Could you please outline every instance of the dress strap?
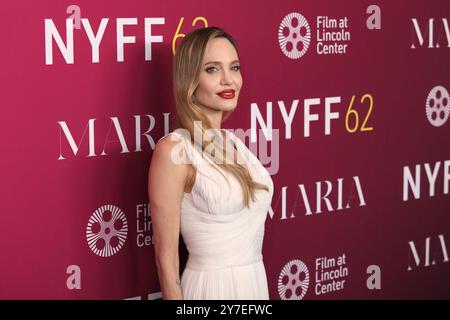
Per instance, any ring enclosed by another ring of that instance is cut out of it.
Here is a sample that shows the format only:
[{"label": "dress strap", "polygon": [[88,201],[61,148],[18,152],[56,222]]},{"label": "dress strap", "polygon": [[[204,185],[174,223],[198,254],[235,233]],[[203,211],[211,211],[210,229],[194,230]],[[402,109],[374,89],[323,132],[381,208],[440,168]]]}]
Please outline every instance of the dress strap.
[{"label": "dress strap", "polygon": [[170,132],[166,134],[160,138],[159,138],[158,142],[163,139],[171,135],[171,134],[175,134],[174,135],[181,138],[182,137],[180,133],[173,131],[174,132]]},{"label": "dress strap", "polygon": [[197,168],[198,164],[201,163],[202,159],[201,155],[194,147],[191,142],[186,129],[178,128],[173,131],[168,133],[159,139],[158,142],[167,136],[171,136],[172,141],[179,141],[183,150],[184,156],[183,154],[183,159],[178,159],[184,163],[191,164]]}]

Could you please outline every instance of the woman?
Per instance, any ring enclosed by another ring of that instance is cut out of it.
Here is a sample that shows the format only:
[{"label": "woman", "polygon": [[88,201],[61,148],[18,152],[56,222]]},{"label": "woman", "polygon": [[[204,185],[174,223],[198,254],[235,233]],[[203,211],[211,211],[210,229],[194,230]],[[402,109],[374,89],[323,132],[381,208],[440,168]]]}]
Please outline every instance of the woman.
[{"label": "woman", "polygon": [[[163,299],[269,299],[267,280],[261,252],[264,233],[264,224],[273,193],[273,183],[267,171],[239,138],[229,131],[221,129],[221,123],[236,107],[242,84],[236,41],[220,28],[208,27],[187,34],[177,49],[174,59],[173,72],[174,93],[177,107],[178,128],[159,140],[153,153],[149,173],[149,194],[155,249],[155,256]],[[188,260],[180,281],[178,247],[180,231],[189,253]]]}]

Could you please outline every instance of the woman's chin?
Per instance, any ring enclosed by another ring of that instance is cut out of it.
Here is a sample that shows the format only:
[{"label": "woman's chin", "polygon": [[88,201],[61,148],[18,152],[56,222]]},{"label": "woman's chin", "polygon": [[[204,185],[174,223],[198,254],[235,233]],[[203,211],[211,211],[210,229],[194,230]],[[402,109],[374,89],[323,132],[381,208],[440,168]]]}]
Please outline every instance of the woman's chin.
[{"label": "woman's chin", "polygon": [[222,111],[229,112],[234,111],[236,109],[237,105],[236,103],[232,103],[234,104],[225,105],[224,104],[221,108]]}]

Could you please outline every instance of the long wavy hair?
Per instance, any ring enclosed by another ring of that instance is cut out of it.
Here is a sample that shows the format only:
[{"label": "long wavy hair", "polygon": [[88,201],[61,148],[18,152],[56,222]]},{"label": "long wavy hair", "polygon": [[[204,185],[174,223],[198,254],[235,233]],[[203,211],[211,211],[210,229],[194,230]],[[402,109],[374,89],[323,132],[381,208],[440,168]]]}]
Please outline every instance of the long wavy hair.
[{"label": "long wavy hair", "polygon": [[[230,41],[237,53],[238,51],[236,40],[222,29],[217,27],[209,27],[199,29],[187,34],[177,47],[173,62],[173,85],[177,114],[176,120],[178,128],[183,128],[189,132],[191,138],[191,142],[194,146],[199,141],[195,141],[194,136],[202,137],[200,147],[203,155],[205,150],[211,143],[204,139],[206,131],[210,132],[212,128],[211,123],[196,103],[194,93],[198,86],[200,73],[202,69],[202,62],[207,45],[210,40],[216,38],[224,38]],[[222,161],[214,164],[220,168],[236,177],[242,188],[244,203],[249,208],[250,200],[255,201],[255,189],[270,190],[267,186],[253,180],[246,166],[232,161],[229,163]],[[213,156],[216,151],[228,159],[228,155],[215,138],[212,143],[214,143]],[[224,112],[222,121],[228,118],[232,112]],[[217,167],[216,169],[223,175]]]}]

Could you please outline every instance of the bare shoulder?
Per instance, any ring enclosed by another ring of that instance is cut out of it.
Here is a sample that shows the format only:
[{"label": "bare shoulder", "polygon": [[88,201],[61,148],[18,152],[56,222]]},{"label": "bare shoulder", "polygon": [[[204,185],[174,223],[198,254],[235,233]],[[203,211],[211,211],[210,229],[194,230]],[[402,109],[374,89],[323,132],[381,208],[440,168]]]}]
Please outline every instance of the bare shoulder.
[{"label": "bare shoulder", "polygon": [[158,162],[163,162],[167,165],[173,167],[184,167],[179,165],[183,163],[184,150],[182,142],[179,136],[175,134],[168,134],[160,139],[157,143],[153,152],[152,159]]},{"label": "bare shoulder", "polygon": [[189,169],[183,162],[184,158],[183,159],[184,154],[183,145],[180,137],[175,134],[168,134],[160,139],[157,143],[152,155],[149,171],[150,176],[153,176],[154,180],[158,181],[159,186],[167,181],[173,189],[175,182],[181,188],[183,188],[187,180]]}]

